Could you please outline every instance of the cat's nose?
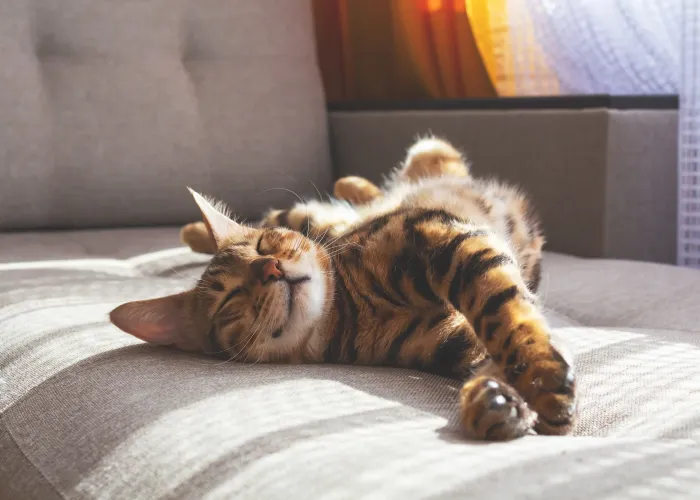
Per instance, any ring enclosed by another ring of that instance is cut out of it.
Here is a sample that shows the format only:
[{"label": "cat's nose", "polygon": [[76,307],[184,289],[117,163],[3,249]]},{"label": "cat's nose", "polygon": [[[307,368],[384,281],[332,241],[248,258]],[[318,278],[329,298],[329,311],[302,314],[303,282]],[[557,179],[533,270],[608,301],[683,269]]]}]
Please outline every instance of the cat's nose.
[{"label": "cat's nose", "polygon": [[262,283],[264,284],[270,281],[277,281],[284,277],[284,273],[280,268],[278,259],[267,258],[265,259],[259,259],[253,262],[252,267],[254,276]]}]

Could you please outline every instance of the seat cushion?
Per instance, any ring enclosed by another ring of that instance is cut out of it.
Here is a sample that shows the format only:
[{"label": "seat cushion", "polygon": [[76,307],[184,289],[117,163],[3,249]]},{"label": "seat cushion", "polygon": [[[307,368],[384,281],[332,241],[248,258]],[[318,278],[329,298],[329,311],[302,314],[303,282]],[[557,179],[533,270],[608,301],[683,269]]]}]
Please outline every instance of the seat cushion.
[{"label": "seat cushion", "polygon": [[556,335],[570,345],[575,355],[580,389],[580,418],[573,437],[530,436],[509,443],[483,444],[463,442],[456,430],[457,383],[411,370],[322,365],[310,366],[243,365],[146,345],[110,326],[106,313],[121,302],[179,291],[192,285],[208,259],[179,246],[175,227],[154,230],[4,235],[0,249],[0,425],[0,498],[410,498],[698,498],[700,453],[700,329],[690,304],[700,301],[700,273],[667,266],[617,261],[593,261],[548,253],[541,293]]}]

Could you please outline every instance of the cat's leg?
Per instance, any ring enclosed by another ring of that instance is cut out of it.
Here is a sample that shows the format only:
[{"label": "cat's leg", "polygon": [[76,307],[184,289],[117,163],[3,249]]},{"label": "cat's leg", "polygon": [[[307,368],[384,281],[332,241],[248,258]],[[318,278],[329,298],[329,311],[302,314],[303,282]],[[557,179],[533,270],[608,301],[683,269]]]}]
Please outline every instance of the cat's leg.
[{"label": "cat's leg", "polygon": [[521,268],[524,279],[530,290],[535,294],[539,289],[542,272],[542,255],[543,237],[535,237],[528,245],[528,246],[519,253],[518,257],[521,262]]},{"label": "cat's leg", "polygon": [[460,391],[460,425],[463,432],[468,438],[476,440],[505,441],[521,437],[529,433],[535,422],[536,414],[531,410],[517,391],[499,376],[478,375],[465,382]]},{"label": "cat's leg", "polygon": [[364,178],[355,176],[347,176],[337,180],[334,186],[334,195],[337,199],[349,202],[354,205],[362,205],[367,204],[383,196],[382,190],[370,181]]},{"label": "cat's leg", "polygon": [[434,211],[408,216],[404,223],[407,241],[417,241],[416,251],[422,255],[430,285],[436,295],[451,304],[467,318],[477,336],[508,383],[512,385],[538,415],[535,429],[542,434],[565,434],[571,430],[575,419],[575,383],[572,363],[552,343],[549,328],[534,296],[528,289],[507,243],[490,230],[454,220],[452,216],[442,211]]},{"label": "cat's leg", "polygon": [[195,222],[183,226],[180,232],[180,238],[183,243],[191,248],[195,252],[207,254],[212,254],[216,253],[216,244],[206,227],[205,222]]},{"label": "cat's leg", "polygon": [[542,251],[545,241],[544,233],[541,228],[540,218],[533,206],[524,193],[517,188],[506,184],[486,183],[479,183],[480,189],[486,189],[483,197],[500,200],[501,204],[501,209],[506,211],[502,215],[506,221],[507,235],[519,262],[524,280],[532,292],[538,292],[541,276],[541,269]]},{"label": "cat's leg", "polygon": [[[403,360],[409,366],[452,378],[466,378],[460,391],[459,421],[461,430],[466,437],[473,440],[505,441],[521,437],[533,430],[536,414],[528,406],[521,395],[506,381],[503,372],[490,358],[468,322],[463,318],[457,323],[446,322],[444,308],[431,321],[428,337],[435,340],[436,344],[419,338],[422,353],[429,353],[418,366],[415,361],[417,352],[409,341]],[[460,316],[455,314],[452,318]]]},{"label": "cat's leg", "polygon": [[[447,175],[465,177],[469,175],[469,171],[466,160],[451,144],[443,140],[431,137],[419,140],[409,148],[406,158],[395,174],[396,179],[409,182],[414,182],[424,178],[439,177]],[[362,177],[356,176],[347,176],[336,181],[334,188],[334,195],[337,199],[346,201],[354,205],[362,205],[367,204],[383,196],[382,190],[372,182]]]},{"label": "cat's leg", "polygon": [[419,140],[410,147],[404,161],[396,174],[396,178],[411,181],[416,181],[422,178],[438,177],[448,175],[462,177],[470,176],[467,162],[460,152],[448,142],[437,138],[431,137]]}]

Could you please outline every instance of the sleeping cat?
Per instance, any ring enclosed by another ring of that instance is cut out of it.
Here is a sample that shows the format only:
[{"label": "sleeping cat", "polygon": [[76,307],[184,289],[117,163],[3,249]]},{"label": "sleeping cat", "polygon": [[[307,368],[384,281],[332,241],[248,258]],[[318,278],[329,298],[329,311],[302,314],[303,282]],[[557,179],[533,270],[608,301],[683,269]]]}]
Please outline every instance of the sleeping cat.
[{"label": "sleeping cat", "polygon": [[542,236],[526,198],[516,190],[500,184],[472,179],[465,159],[448,143],[432,138],[420,140],[410,148],[406,159],[381,188],[362,178],[343,178],[335,185],[335,195],[344,201],[326,203],[314,202],[268,213],[261,227],[244,226],[231,219],[223,208],[192,191],[205,221],[184,227],[182,237],[193,249],[215,254],[193,290],[171,296],[123,304],[110,313],[111,321],[121,329],[147,342],[216,355],[245,362],[308,363],[339,363],[409,367],[465,381],[460,392],[460,424],[467,438],[483,440],[510,440],[534,430],[542,434],[566,434],[572,429],[576,414],[574,374],[570,359],[554,346],[534,293],[539,283]]}]

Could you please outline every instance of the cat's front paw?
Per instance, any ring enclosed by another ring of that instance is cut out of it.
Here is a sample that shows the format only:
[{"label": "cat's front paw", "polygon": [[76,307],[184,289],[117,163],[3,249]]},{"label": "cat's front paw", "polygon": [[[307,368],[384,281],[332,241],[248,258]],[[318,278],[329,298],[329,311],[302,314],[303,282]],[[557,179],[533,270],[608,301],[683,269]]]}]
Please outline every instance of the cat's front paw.
[{"label": "cat's front paw", "polygon": [[535,429],[539,434],[556,435],[564,435],[570,433],[575,423],[577,413],[576,384],[572,362],[566,360],[553,345],[548,355],[522,366],[525,370],[513,381],[514,385],[523,396],[529,405],[538,414]]},{"label": "cat's front paw", "polygon": [[469,439],[495,441],[506,441],[521,437],[528,433],[534,423],[536,416],[528,407],[524,400],[514,389],[504,382],[491,377],[479,376],[466,382],[461,389],[460,398],[460,422],[462,430]]}]

